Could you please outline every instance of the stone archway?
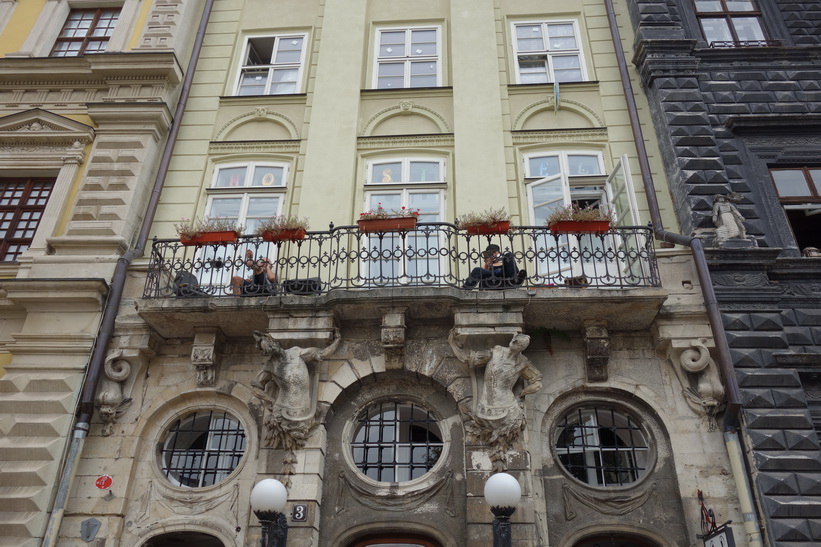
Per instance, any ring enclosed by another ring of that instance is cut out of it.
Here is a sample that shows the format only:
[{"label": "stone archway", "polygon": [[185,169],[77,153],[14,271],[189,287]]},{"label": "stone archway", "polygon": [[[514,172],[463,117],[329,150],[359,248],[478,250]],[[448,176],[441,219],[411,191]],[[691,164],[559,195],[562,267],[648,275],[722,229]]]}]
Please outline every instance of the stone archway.
[{"label": "stone archway", "polygon": [[426,537],[410,534],[388,534],[390,535],[370,536],[349,543],[349,547],[442,547],[439,543]]},{"label": "stone archway", "polygon": [[660,547],[658,543],[638,536],[614,533],[609,533],[605,534],[598,534],[594,536],[590,536],[574,543],[573,547]]},{"label": "stone archway", "polygon": [[224,543],[216,537],[205,533],[193,531],[179,531],[168,533],[153,537],[144,543],[142,547],[183,547],[187,546],[194,547],[226,547]]}]

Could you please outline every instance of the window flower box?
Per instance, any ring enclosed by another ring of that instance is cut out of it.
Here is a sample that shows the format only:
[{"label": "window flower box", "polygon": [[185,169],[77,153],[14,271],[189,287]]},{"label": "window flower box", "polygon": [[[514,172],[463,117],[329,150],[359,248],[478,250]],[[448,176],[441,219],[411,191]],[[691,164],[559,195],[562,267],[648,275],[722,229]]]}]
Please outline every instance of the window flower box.
[{"label": "window flower box", "polygon": [[284,229],[277,231],[265,231],[261,233],[261,236],[264,241],[271,242],[289,241],[293,242],[303,240],[306,235],[306,230],[301,228],[295,229]]},{"label": "window flower box", "polygon": [[385,232],[407,232],[415,229],[417,224],[417,216],[411,216],[409,217],[397,217],[366,219],[361,219],[357,221],[360,232],[364,233]]},{"label": "window flower box", "polygon": [[610,221],[578,221],[569,220],[565,221],[559,221],[549,224],[549,231],[554,234],[572,234],[579,233],[603,235],[610,230]]},{"label": "window flower box", "polygon": [[468,234],[475,235],[505,234],[510,231],[510,221],[501,221],[490,224],[486,224],[467,226],[465,229]]},{"label": "window flower box", "polygon": [[180,235],[180,242],[185,246],[189,246],[209,244],[220,244],[225,245],[229,243],[236,243],[239,236],[239,232],[232,230],[223,231],[203,232],[195,235],[189,236]]}]

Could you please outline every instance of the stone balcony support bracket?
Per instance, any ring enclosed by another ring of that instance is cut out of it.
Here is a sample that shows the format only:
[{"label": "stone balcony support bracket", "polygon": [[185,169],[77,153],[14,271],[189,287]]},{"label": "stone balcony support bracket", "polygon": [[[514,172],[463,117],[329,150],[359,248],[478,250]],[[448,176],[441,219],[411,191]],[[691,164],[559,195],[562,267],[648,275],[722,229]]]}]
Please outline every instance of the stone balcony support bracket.
[{"label": "stone balcony support bracket", "polygon": [[400,369],[404,367],[404,351],[406,336],[405,316],[407,312],[407,308],[403,307],[382,308],[381,340],[382,345],[385,350],[385,362],[387,370]]},{"label": "stone balcony support bracket", "polygon": [[588,382],[596,382],[605,381],[609,378],[607,368],[610,352],[610,340],[607,328],[607,322],[602,320],[586,320],[582,326],[581,332],[583,337],[583,346],[587,377]]},{"label": "stone balcony support bracket", "polygon": [[194,342],[192,347],[191,360],[197,372],[197,383],[198,387],[212,387],[215,383],[217,369],[219,364],[220,350],[224,338],[219,328],[197,328],[195,332]]}]

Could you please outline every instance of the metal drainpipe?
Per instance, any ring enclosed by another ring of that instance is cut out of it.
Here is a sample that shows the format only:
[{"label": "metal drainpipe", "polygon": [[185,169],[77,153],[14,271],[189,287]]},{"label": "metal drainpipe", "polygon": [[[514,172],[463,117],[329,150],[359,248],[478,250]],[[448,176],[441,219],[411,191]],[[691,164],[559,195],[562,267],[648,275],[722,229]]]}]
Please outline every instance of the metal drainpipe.
[{"label": "metal drainpipe", "polygon": [[112,276],[111,287],[82,389],[70,446],[65,458],[59,486],[41,546],[48,547],[56,545],[65,508],[94,410],[94,400],[105,358],[107,348],[113,335],[115,321],[122,298],[128,267],[134,259],[143,255],[170,163],[173,150],[179,133],[181,122],[189,96],[194,74],[201,51],[208,22],[215,0],[206,0],[195,39],[168,137],[162,153],[152,192],[135,246],[118,259]]},{"label": "metal drainpipe", "polygon": [[760,528],[738,434],[740,422],[741,400],[739,388],[732,363],[721,316],[702,243],[698,238],[664,230],[638,113],[612,0],[604,0],[610,29],[637,153],[655,237],[659,240],[689,246],[691,249],[718,356],[718,367],[723,380],[727,397],[727,404],[724,420],[724,437],[731,467],[738,492],[745,533],[750,547],[759,547],[763,545]]}]

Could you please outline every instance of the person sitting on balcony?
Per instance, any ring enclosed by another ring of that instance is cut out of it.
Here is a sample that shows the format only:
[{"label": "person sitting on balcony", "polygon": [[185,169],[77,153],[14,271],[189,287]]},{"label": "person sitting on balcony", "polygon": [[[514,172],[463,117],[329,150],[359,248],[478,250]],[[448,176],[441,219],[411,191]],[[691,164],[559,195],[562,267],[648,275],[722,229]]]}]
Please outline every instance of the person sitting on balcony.
[{"label": "person sitting on balcony", "polygon": [[482,254],[484,261],[484,265],[473,269],[468,279],[466,279],[462,287],[464,289],[472,289],[481,282],[482,288],[502,288],[521,284],[526,276],[525,270],[518,270],[512,253],[502,254],[499,246],[491,243]]},{"label": "person sitting on balcony", "polygon": [[232,291],[234,295],[249,295],[270,294],[274,291],[274,287],[276,283],[276,276],[273,270],[271,262],[268,258],[263,258],[255,261],[252,250],[247,249],[245,259],[245,265],[253,271],[252,276],[244,279],[240,276],[233,276],[231,283]]}]

